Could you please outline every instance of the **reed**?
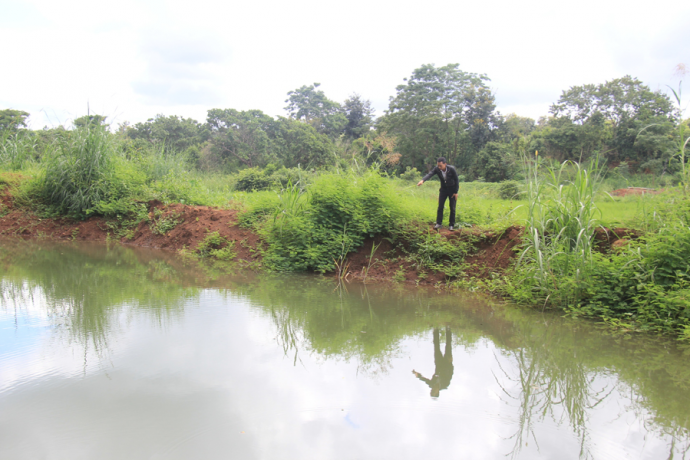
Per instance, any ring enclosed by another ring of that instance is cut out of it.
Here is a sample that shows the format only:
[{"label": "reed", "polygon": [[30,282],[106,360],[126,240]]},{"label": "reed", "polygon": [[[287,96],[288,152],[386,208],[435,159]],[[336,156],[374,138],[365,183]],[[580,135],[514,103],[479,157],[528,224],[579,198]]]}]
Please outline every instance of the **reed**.
[{"label": "reed", "polygon": [[89,126],[72,131],[71,136],[66,136],[58,140],[55,152],[46,161],[42,190],[45,201],[56,208],[59,212],[75,216],[82,217],[99,202],[107,198],[109,180],[114,172],[114,159],[117,154],[115,146],[115,140],[105,128],[96,126]]},{"label": "reed", "polygon": [[534,281],[545,305],[549,302],[564,306],[576,301],[580,296],[592,264],[593,237],[602,215],[593,201],[602,182],[602,166],[596,157],[586,165],[567,161],[556,167],[546,167],[544,172],[540,171],[539,157],[535,154],[535,160],[525,160],[526,193],[528,201],[525,242],[518,263]]}]

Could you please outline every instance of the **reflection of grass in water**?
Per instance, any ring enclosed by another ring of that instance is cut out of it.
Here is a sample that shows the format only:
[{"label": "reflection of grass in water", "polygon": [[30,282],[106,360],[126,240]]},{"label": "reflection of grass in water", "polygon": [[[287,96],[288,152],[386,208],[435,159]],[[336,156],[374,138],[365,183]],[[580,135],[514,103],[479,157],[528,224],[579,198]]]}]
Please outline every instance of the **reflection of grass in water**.
[{"label": "reflection of grass in water", "polygon": [[154,321],[161,324],[180,312],[186,299],[196,296],[199,289],[181,287],[179,273],[160,260],[140,261],[133,252],[120,247],[84,246],[73,247],[61,245],[52,250],[47,250],[37,245],[21,243],[17,245],[3,245],[0,261],[6,268],[2,281],[3,305],[28,305],[38,296],[45,298],[48,315],[54,320],[62,324],[74,341],[99,354],[107,350],[109,333],[116,329],[119,315],[125,306],[135,310],[145,310]]},{"label": "reflection of grass in water", "polygon": [[[590,415],[599,401],[615,388],[621,397],[632,396],[625,410],[635,413],[650,431],[667,436],[674,450],[688,445],[687,393],[690,380],[690,369],[667,341],[612,336],[592,328],[590,324],[513,308],[502,308],[469,298],[429,293],[398,286],[392,289],[374,285],[345,284],[346,288],[334,293],[334,280],[309,276],[287,277],[264,275],[251,284],[236,278],[211,277],[194,265],[188,272],[171,259],[118,247],[57,245],[52,248],[21,242],[0,245],[0,264],[4,269],[1,284],[2,306],[29,304],[39,295],[47,297],[52,321],[62,323],[74,341],[99,353],[107,353],[108,336],[121,325],[117,320],[142,310],[161,326],[181,312],[186,300],[198,297],[200,288],[184,286],[231,286],[233,295],[244,295],[275,324],[277,342],[295,364],[303,351],[336,360],[357,360],[359,371],[373,377],[386,373],[400,352],[401,342],[410,337],[427,337],[432,327],[451,326],[455,350],[481,346],[481,340],[487,337],[515,368],[503,365],[507,375],[497,372],[497,379],[511,378],[517,390],[507,389],[520,410],[516,446],[534,433],[533,426],[545,417],[554,417],[556,423],[567,422],[581,441],[583,457],[590,451]],[[607,388],[592,389],[598,376],[614,382]]]},{"label": "reflection of grass in water", "polygon": [[632,396],[625,411],[633,411],[647,425],[647,429],[661,436],[668,436],[669,449],[681,450],[689,443],[687,409],[685,393],[690,372],[680,355],[668,355],[669,342],[637,339],[633,341],[613,337],[580,322],[513,308],[497,308],[469,300],[463,308],[452,307],[463,300],[457,297],[428,295],[423,292],[400,288],[383,290],[380,286],[345,285],[347,290],[333,291],[334,280],[317,281],[306,278],[268,278],[242,289],[258,308],[269,310],[278,333],[278,341],[293,361],[298,353],[307,352],[338,360],[357,360],[359,371],[371,376],[385,374],[399,354],[402,341],[411,337],[427,337],[431,327],[450,325],[454,335],[454,347],[468,349],[478,346],[482,338],[488,337],[508,360],[510,367],[502,359],[496,377],[506,390],[505,396],[517,404],[518,418],[513,457],[517,456],[525,442],[535,435],[535,425],[550,417],[558,425],[567,424],[580,443],[580,458],[592,457],[590,416],[614,392],[620,397]]}]

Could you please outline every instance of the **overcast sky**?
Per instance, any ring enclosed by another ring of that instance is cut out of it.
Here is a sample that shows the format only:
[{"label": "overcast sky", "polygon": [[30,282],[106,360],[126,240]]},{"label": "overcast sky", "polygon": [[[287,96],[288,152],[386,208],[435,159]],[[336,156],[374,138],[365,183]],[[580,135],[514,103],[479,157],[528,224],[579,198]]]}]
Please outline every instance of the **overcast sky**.
[{"label": "overcast sky", "polygon": [[681,0],[633,1],[459,1],[419,0],[326,2],[305,0],[281,1],[136,1],[100,2],[81,0],[0,1],[0,39],[3,46],[0,71],[0,108],[20,109],[31,113],[30,125],[33,129],[62,124],[69,126],[73,118],[86,114],[88,104],[92,112],[108,116],[111,123],[143,121],[158,114],[181,115],[203,121],[209,108],[259,109],[271,115],[283,115],[287,91],[318,81],[329,98],[340,101],[355,92],[372,101],[378,115],[382,114],[397,86],[420,65],[458,63],[463,71],[488,74],[500,112],[535,117],[543,116],[565,88],[588,83],[599,83],[629,74],[642,80],[653,89],[667,90],[665,85],[678,86],[677,64],[690,65],[690,2]]}]

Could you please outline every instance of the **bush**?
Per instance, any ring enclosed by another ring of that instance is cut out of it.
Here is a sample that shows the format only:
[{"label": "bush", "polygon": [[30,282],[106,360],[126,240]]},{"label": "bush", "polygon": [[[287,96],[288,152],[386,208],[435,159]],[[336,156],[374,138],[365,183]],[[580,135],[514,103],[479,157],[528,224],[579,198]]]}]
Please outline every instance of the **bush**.
[{"label": "bush", "polygon": [[400,176],[401,179],[407,181],[413,182],[417,182],[422,179],[422,174],[416,169],[418,168],[412,168],[408,166],[407,165],[405,172],[401,173]]},{"label": "bush", "polygon": [[225,237],[221,236],[217,231],[208,234],[203,241],[198,244],[196,252],[200,257],[205,258],[211,257],[219,260],[228,261],[233,259],[237,256],[234,250],[234,242],[228,241]]},{"label": "bush", "polygon": [[362,245],[366,237],[388,233],[391,223],[400,221],[401,216],[391,184],[376,172],[368,171],[364,175],[328,173],[318,177],[310,187],[308,195],[301,193],[296,187],[283,191],[278,205],[273,214],[273,220],[264,229],[268,247],[264,260],[267,266],[279,271],[299,271],[310,270],[325,272],[335,269],[335,261]]},{"label": "bush", "polygon": [[517,181],[505,181],[500,183],[499,190],[499,195],[501,199],[508,200],[518,199],[519,193],[519,185]]},{"label": "bush", "polygon": [[273,183],[270,177],[265,174],[265,172],[258,168],[249,168],[240,171],[234,175],[235,183],[235,190],[240,191],[256,191],[269,189]]}]

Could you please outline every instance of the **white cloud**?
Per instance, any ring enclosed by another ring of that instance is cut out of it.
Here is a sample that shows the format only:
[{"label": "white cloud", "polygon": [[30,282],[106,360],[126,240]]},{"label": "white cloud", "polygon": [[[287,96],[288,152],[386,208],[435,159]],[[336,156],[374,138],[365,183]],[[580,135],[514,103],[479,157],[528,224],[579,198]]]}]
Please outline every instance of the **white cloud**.
[{"label": "white cloud", "polygon": [[11,69],[0,74],[0,106],[30,111],[32,128],[66,122],[85,113],[88,103],[92,110],[110,116],[112,121],[141,121],[160,113],[204,119],[208,108],[260,109],[271,115],[282,114],[287,91],[318,81],[329,97],[341,101],[354,91],[371,100],[380,115],[398,84],[416,68],[425,63],[459,63],[463,70],[489,74],[500,111],[535,117],[546,114],[551,103],[569,86],[601,82],[631,73],[654,89],[666,90],[665,84],[677,85],[672,69],[680,62],[690,63],[687,46],[690,5],[664,0],[650,4],[617,1],[551,2],[452,2],[433,0],[427,2],[357,1],[339,4],[312,1],[278,2],[163,1],[103,3],[72,0],[61,2],[37,0],[2,6],[0,41],[17,44],[4,51],[3,69]]}]

